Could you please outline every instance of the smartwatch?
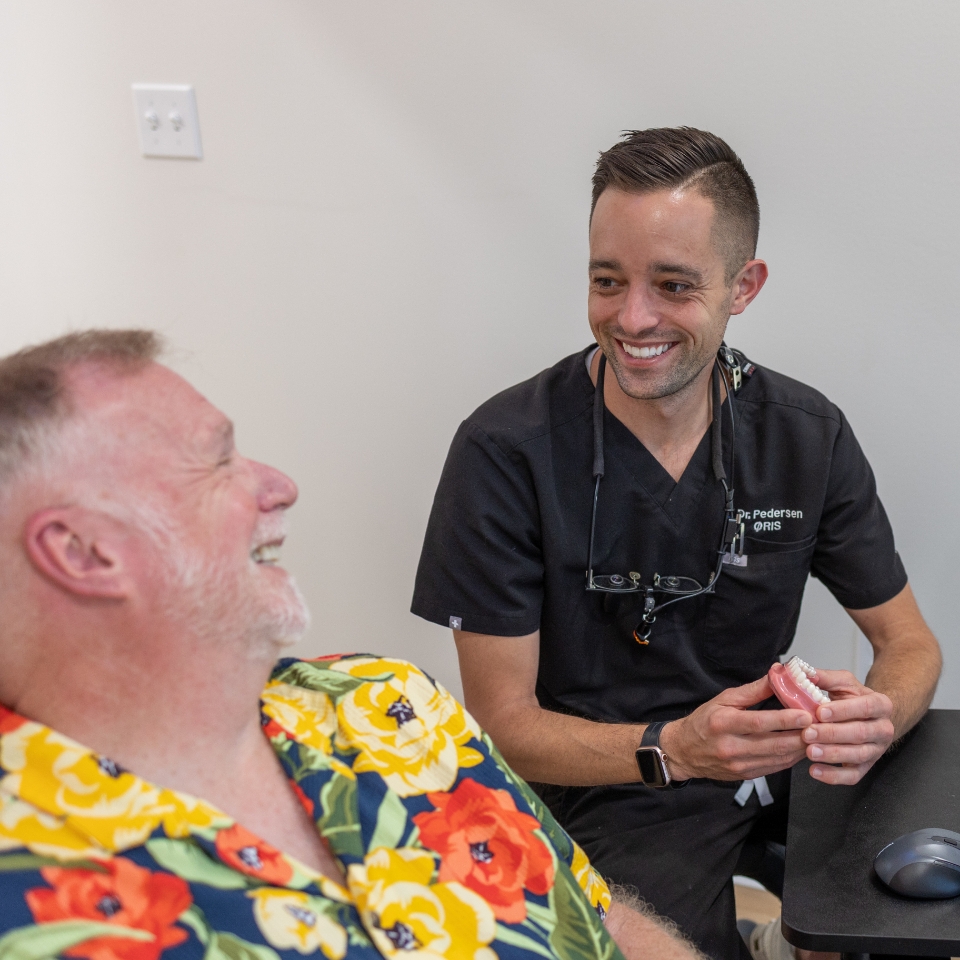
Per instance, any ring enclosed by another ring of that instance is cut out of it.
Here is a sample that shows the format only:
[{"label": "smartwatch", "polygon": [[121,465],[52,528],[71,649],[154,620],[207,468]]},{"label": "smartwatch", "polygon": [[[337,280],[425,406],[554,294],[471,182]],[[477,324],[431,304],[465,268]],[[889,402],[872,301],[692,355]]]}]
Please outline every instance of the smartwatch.
[{"label": "smartwatch", "polygon": [[659,746],[660,735],[663,727],[670,721],[656,721],[648,724],[645,730],[635,755],[642,783],[647,786],[657,788],[672,786],[676,788],[685,785],[687,781],[678,781],[671,777],[667,764],[668,758]]}]

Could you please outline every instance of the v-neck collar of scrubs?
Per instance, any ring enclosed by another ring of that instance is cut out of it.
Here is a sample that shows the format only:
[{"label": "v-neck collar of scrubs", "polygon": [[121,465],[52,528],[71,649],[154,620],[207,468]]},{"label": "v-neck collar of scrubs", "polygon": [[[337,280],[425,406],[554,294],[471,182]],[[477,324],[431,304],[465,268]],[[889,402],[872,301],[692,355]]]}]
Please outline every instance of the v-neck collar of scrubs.
[{"label": "v-neck collar of scrubs", "polygon": [[[704,488],[713,481],[711,458],[711,428],[707,427],[679,480],[675,480],[637,436],[604,403],[604,433],[605,455],[616,459],[678,530],[683,526],[684,518],[692,514],[704,492]],[[590,350],[581,369],[585,387],[592,402],[595,385],[588,368],[599,347]],[[721,431],[725,459],[729,454],[727,432]],[[726,416],[726,408],[729,400],[725,397],[722,403],[722,413]],[[603,495],[603,482],[601,481],[601,498]]]}]

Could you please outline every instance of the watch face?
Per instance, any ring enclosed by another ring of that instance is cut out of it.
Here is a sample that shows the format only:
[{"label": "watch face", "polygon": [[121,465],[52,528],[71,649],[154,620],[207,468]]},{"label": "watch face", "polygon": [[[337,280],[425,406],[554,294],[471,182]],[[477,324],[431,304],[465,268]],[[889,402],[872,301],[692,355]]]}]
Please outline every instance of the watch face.
[{"label": "watch face", "polygon": [[666,786],[667,782],[663,764],[659,749],[655,747],[641,747],[636,752],[636,758],[643,783],[648,786],[659,787]]}]

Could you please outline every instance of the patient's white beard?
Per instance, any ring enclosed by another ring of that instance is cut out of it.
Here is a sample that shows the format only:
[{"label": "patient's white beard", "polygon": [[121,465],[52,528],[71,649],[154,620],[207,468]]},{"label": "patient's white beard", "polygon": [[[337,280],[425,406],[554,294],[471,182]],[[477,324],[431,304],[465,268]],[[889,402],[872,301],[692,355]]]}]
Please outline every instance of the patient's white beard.
[{"label": "patient's white beard", "polygon": [[180,541],[167,550],[165,561],[169,599],[164,604],[166,617],[202,642],[223,647],[233,653],[244,652],[251,660],[274,659],[281,648],[295,644],[309,627],[310,615],[304,599],[292,577],[287,580],[282,594],[275,591],[267,602],[251,576],[232,567],[211,565],[205,556],[193,552]]},{"label": "patient's white beard", "polygon": [[295,644],[309,628],[310,616],[306,603],[293,578],[288,576],[283,586],[265,597],[264,582],[258,582],[256,567],[250,559],[238,567],[236,563],[213,563],[208,555],[189,541],[160,510],[142,502],[132,508],[125,506],[121,508],[139,529],[147,533],[157,548],[157,573],[162,582],[161,616],[200,643],[221,647],[231,655],[244,654],[251,660],[273,659],[282,648]]}]

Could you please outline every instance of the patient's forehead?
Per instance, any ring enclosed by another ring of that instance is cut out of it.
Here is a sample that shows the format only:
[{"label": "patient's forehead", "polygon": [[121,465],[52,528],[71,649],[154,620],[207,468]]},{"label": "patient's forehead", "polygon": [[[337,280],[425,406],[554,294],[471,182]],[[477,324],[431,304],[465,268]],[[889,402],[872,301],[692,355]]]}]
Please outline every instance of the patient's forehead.
[{"label": "patient's forehead", "polygon": [[79,420],[103,442],[101,454],[130,463],[168,461],[172,458],[202,456],[205,450],[222,438],[229,423],[225,416],[182,377],[162,364],[152,363],[134,372],[117,371],[103,366],[85,365],[68,372],[67,381]]}]

